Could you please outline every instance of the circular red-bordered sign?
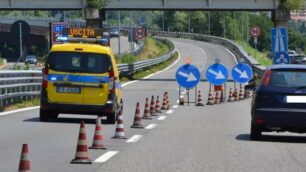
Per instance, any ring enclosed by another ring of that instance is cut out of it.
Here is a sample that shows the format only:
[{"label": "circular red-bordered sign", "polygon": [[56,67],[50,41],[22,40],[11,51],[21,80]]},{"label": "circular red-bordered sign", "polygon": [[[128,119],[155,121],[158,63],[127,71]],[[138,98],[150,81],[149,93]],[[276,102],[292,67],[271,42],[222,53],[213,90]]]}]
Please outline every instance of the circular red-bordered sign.
[{"label": "circular red-bordered sign", "polygon": [[138,39],[143,39],[145,36],[145,30],[142,28],[137,28],[135,32],[135,38]]},{"label": "circular red-bordered sign", "polygon": [[252,37],[256,37],[256,38],[260,36],[261,34],[261,30],[259,26],[253,26],[250,31],[250,35],[251,33]]}]

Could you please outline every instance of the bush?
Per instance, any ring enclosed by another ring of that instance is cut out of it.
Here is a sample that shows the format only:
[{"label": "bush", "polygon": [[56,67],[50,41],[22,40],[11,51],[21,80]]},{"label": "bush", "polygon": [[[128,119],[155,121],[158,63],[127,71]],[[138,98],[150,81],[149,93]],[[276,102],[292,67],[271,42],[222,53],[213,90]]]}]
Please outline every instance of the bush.
[{"label": "bush", "polygon": [[123,54],[125,55],[121,56],[121,61],[120,59],[121,63],[125,63],[129,64],[133,63],[137,61],[137,57],[135,55],[131,54]]}]

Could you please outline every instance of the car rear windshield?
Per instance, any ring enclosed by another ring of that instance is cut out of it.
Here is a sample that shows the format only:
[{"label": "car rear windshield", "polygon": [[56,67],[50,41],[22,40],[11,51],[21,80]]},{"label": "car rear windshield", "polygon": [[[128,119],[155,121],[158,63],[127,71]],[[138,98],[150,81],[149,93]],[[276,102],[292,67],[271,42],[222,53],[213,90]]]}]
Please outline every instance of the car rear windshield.
[{"label": "car rear windshield", "polygon": [[286,69],[284,70],[273,70],[272,73],[270,83],[271,86],[286,87],[305,87],[306,89],[306,69]]},{"label": "car rear windshield", "polygon": [[64,72],[73,72],[94,73],[103,73],[108,72],[110,67],[111,67],[110,57],[108,55],[104,54],[92,53],[70,52],[51,52],[47,62],[50,66],[50,69],[57,71]]}]

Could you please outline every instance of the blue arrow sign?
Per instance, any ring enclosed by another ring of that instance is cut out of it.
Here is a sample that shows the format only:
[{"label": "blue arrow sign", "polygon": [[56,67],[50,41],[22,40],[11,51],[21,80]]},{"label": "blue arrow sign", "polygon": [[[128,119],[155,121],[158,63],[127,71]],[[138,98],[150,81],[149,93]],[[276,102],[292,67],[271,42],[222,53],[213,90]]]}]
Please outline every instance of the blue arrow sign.
[{"label": "blue arrow sign", "polygon": [[200,72],[196,66],[189,64],[187,64],[182,66],[177,70],[176,75],[176,80],[178,84],[182,87],[189,89],[193,88],[194,87],[199,83],[200,79]]},{"label": "blue arrow sign", "polygon": [[206,73],[206,77],[209,82],[215,85],[221,85],[225,82],[227,81],[228,75],[228,71],[224,65],[217,63],[216,64],[210,65],[207,70]]},{"label": "blue arrow sign", "polygon": [[272,42],[271,44],[272,48],[272,52],[274,53],[281,52],[287,52],[288,50],[288,44],[287,33],[287,29],[285,28],[272,28],[271,35],[272,33],[272,39],[271,37]]},{"label": "blue arrow sign", "polygon": [[274,64],[288,64],[290,63],[290,59],[289,55],[285,52],[280,52],[276,53],[274,58],[273,61]]},{"label": "blue arrow sign", "polygon": [[246,83],[252,78],[253,74],[252,68],[247,64],[243,63],[240,63],[236,65],[232,68],[232,76],[235,81],[239,83]]}]

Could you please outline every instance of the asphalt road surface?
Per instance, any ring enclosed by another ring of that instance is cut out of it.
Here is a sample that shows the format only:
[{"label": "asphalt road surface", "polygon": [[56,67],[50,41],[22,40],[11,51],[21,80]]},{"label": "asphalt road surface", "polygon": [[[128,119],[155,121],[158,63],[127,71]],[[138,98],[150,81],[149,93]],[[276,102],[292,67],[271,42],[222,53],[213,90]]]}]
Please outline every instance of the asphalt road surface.
[{"label": "asphalt road surface", "polygon": [[[220,105],[197,107],[193,104],[178,107],[178,87],[174,77],[177,69],[184,64],[184,57],[192,57],[192,63],[201,69],[202,76],[209,65],[218,57],[230,70],[236,61],[232,54],[221,46],[207,43],[181,39],[171,39],[180,53],[180,59],[168,69],[145,79],[123,86],[124,102],[124,114],[125,135],[129,138],[134,138],[128,143],[124,140],[117,140],[111,139],[115,132],[116,125],[105,125],[103,130],[105,150],[90,150],[89,155],[93,162],[93,165],[69,164],[75,154],[80,121],[82,116],[60,115],[59,120],[51,122],[39,122],[37,109],[14,113],[0,117],[0,151],[0,172],[17,171],[22,143],[29,143],[29,158],[31,162],[32,171],[51,171],[80,172],[89,171],[126,172],[158,171],[162,172],[175,171],[189,172],[212,171],[295,171],[305,171],[306,161],[306,139],[304,134],[299,135],[287,133],[280,134],[272,133],[265,133],[263,141],[251,141],[249,137],[250,123],[250,99],[232,103],[224,103]],[[162,96],[165,90],[169,92],[171,108],[152,120],[142,120],[142,124],[149,129],[131,129],[135,112],[136,101],[141,103],[141,113],[143,110],[145,97]],[[94,130],[94,117],[86,117],[87,143],[91,146]],[[197,88],[202,91],[204,101],[206,104],[209,83],[202,81]],[[226,88],[233,87],[233,83],[228,83]],[[190,97],[194,99],[192,91]]]}]

